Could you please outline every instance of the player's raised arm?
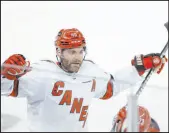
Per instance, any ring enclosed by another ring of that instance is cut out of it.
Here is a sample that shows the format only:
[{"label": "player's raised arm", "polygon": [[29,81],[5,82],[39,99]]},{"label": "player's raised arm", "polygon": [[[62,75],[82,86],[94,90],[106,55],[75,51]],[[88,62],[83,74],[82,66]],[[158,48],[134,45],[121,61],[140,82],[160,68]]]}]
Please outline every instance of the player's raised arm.
[{"label": "player's raised arm", "polygon": [[111,96],[115,96],[121,92],[122,91],[135,86],[139,82],[143,81],[144,80],[144,76],[146,72],[152,68],[154,68],[156,73],[160,74],[160,73],[163,69],[166,62],[167,62],[167,58],[165,56],[161,58],[160,59],[160,54],[156,53],[150,53],[152,54],[143,55],[139,55],[134,57],[131,62],[132,66],[130,67],[125,68],[115,73],[112,79],[112,75],[111,78],[107,84],[107,90],[105,94],[101,99],[107,99],[111,97]]},{"label": "player's raised arm", "polygon": [[23,55],[19,54],[15,54],[11,56],[7,59],[5,61],[2,65],[1,70],[1,95],[11,96],[16,97],[18,94],[19,82],[19,78],[26,74],[28,71],[29,70],[25,68],[29,68],[30,64],[28,60],[27,62],[26,59]]}]

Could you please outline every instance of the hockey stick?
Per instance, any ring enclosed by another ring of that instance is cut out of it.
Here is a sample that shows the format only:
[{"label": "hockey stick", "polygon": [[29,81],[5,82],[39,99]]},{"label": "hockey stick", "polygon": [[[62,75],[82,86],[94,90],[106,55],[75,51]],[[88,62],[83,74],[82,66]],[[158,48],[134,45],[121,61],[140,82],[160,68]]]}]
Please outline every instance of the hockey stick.
[{"label": "hockey stick", "polygon": [[[146,76],[140,87],[136,93],[137,98],[138,97],[144,88],[150,78],[154,71],[153,67],[151,70],[150,68],[150,70]],[[165,56],[165,54],[168,49],[168,41],[167,43],[164,47],[160,54],[160,57],[163,57],[164,54]],[[163,25],[167,28],[167,32],[168,30],[168,22]]]},{"label": "hockey stick", "polygon": [[[140,87],[136,93],[136,94],[131,93],[128,97],[128,101],[126,105],[125,106],[127,109],[127,116],[128,128],[128,132],[139,132],[139,128],[138,124],[139,118],[138,100],[138,98],[144,88],[151,76],[155,69],[150,69],[150,70],[146,76]],[[168,41],[167,43],[164,47],[160,54],[160,57],[164,57],[163,56],[166,52],[168,49]],[[169,22],[165,23],[165,27],[167,28],[168,31],[168,23]]]}]

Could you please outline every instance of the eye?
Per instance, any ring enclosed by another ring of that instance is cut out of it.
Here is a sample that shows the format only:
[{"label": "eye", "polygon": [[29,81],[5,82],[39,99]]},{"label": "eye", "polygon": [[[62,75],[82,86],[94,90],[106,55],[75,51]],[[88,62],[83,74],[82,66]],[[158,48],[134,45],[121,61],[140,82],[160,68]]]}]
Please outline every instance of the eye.
[{"label": "eye", "polygon": [[77,53],[75,51],[71,50],[69,50],[68,53],[73,55],[73,54]]},{"label": "eye", "polygon": [[80,50],[80,54],[83,54],[84,53],[83,49],[81,52]]},{"label": "eye", "polygon": [[73,51],[72,50],[71,54],[75,54],[77,52]]}]

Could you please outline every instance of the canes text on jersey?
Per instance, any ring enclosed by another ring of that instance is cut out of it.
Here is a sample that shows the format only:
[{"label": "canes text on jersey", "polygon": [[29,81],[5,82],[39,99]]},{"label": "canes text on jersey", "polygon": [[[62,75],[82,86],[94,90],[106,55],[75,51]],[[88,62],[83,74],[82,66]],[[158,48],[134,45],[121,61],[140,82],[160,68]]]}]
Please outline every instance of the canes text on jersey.
[{"label": "canes text on jersey", "polygon": [[[63,81],[59,81],[55,83],[52,91],[52,95],[55,96],[61,96],[63,93],[63,97],[62,97],[60,102],[59,105],[65,105],[63,104],[70,105],[71,105],[71,111],[70,109],[70,113],[80,113],[79,121],[84,121],[83,128],[85,125],[85,123],[87,118],[87,114],[88,106],[82,106],[83,102],[83,98],[74,98],[73,101],[72,106],[71,104],[72,96],[72,90],[59,90],[59,87],[64,88],[65,85]],[[92,90],[94,90],[93,88],[92,86]]]}]

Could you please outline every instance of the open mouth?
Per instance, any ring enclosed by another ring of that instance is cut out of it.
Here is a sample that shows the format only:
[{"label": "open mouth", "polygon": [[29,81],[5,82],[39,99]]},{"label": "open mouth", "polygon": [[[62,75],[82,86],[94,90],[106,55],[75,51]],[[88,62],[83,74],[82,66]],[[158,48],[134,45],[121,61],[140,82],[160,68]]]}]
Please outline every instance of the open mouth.
[{"label": "open mouth", "polygon": [[78,67],[79,68],[80,67],[80,63],[72,63],[73,68],[74,67]]},{"label": "open mouth", "polygon": [[71,64],[80,65],[80,63],[79,63],[73,63]]}]

